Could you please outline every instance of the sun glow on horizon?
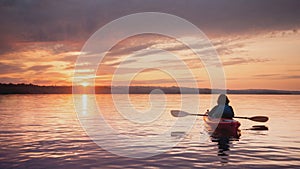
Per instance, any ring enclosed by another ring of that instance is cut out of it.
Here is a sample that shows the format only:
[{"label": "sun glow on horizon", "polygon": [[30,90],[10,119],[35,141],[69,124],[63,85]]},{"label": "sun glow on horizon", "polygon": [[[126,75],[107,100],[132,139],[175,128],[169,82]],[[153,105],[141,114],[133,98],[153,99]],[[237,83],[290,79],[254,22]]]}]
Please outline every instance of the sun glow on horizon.
[{"label": "sun glow on horizon", "polygon": [[81,86],[86,87],[91,85],[87,82],[83,82],[82,81]]}]

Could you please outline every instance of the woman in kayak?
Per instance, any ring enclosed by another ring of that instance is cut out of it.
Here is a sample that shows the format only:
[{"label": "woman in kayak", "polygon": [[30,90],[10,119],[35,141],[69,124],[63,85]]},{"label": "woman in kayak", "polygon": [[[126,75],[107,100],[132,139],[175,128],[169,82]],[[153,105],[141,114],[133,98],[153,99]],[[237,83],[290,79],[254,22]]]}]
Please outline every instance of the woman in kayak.
[{"label": "woman in kayak", "polygon": [[213,118],[228,118],[232,119],[234,116],[234,112],[232,107],[230,105],[229,107],[229,102],[230,102],[228,98],[225,94],[221,94],[218,99],[217,104],[218,102],[218,105],[214,107],[211,111],[208,112],[208,116],[212,117]]}]

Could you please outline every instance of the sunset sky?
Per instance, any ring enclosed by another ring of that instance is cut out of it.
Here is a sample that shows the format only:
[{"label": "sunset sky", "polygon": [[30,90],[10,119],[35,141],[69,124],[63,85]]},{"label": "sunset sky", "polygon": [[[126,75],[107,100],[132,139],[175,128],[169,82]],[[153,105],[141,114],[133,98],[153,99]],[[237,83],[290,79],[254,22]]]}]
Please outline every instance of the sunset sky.
[{"label": "sunset sky", "polygon": [[[226,77],[227,89],[271,89],[300,90],[300,0],[248,0],[226,0],[222,1],[200,0],[168,0],[162,1],[158,0],[148,1],[126,0],[118,1],[114,0],[96,1],[92,0],[82,1],[76,0],[46,1],[32,0],[0,0],[0,83],[31,83],[41,85],[71,85],[75,62],[84,44],[93,33],[106,24],[125,15],[141,12],[159,12],[172,14],[185,19],[192,23],[202,30],[211,41],[220,56]],[[201,61],[192,56],[191,51],[175,39],[159,35],[146,34],[131,37],[123,40],[117,44],[109,51],[100,65],[96,77],[97,85],[109,85],[115,69],[123,58],[127,58],[125,71],[117,76],[120,81],[135,70],[134,68],[148,64],[154,64],[153,69],[148,69],[141,73],[132,81],[132,85],[174,86],[174,80],[165,73],[155,69],[155,65],[165,65],[176,69],[176,63],[168,60],[168,52],[178,55],[184,60],[196,77],[199,87],[203,88],[210,87],[209,78]],[[161,49],[166,51],[156,52],[146,52],[150,49]],[[193,43],[193,35],[182,38],[189,38]],[[179,76],[183,70],[177,69]],[[186,87],[190,86],[187,79]],[[183,73],[181,79],[186,78]]]}]

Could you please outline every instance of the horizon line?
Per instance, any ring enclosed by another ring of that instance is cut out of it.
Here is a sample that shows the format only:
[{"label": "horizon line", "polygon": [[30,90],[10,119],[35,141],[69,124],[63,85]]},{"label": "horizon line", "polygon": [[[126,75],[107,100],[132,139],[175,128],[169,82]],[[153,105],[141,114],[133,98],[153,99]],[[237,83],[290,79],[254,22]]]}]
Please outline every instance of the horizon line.
[{"label": "horizon line", "polygon": [[[146,87],[151,88],[149,87],[156,88],[181,88],[198,89],[215,90],[238,91],[242,91],[259,90],[274,91],[278,91],[295,92],[300,92],[300,90],[296,90],[280,89],[273,89],[259,88],[255,88],[237,89],[214,89],[205,87],[201,88],[200,87],[196,88],[188,87],[170,86],[114,86],[104,85],[86,86],[78,85],[78,86],[86,88],[95,87]],[[29,86],[46,87],[73,87],[73,85],[41,85],[29,83],[0,83],[0,85],[22,85]]]}]

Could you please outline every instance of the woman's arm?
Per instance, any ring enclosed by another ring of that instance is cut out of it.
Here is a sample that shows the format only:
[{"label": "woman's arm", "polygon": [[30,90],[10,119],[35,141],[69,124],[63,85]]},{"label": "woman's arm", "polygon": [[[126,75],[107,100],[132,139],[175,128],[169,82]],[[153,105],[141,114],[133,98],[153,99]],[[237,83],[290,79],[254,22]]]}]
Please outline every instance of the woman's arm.
[{"label": "woman's arm", "polygon": [[211,111],[208,112],[208,116],[212,117],[217,108],[217,106],[216,106],[212,108]]},{"label": "woman's arm", "polygon": [[234,117],[234,111],[232,107],[233,106],[229,106],[232,113],[232,117]]}]

